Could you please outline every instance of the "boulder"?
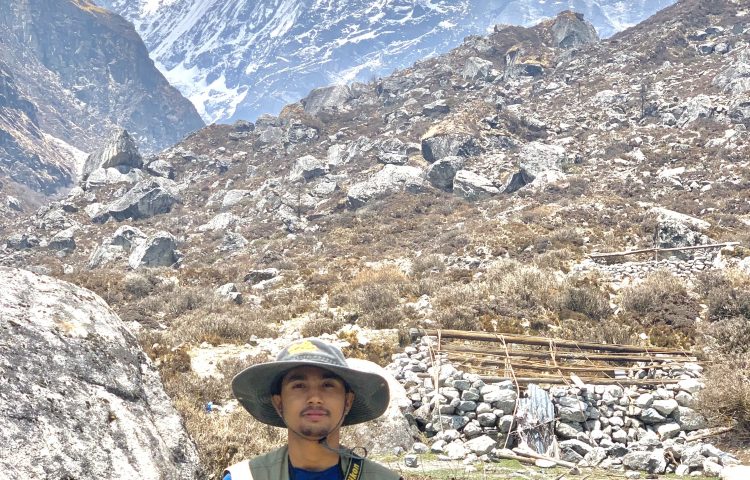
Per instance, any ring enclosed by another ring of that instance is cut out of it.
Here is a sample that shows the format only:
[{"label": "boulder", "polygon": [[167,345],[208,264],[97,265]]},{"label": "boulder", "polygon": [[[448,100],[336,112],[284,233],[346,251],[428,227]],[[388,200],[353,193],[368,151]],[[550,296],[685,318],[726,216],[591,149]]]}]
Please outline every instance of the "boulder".
[{"label": "boulder", "polygon": [[486,80],[489,78],[493,65],[490,61],[474,56],[467,59],[464,67],[461,73],[462,77],[466,80]]},{"label": "boulder", "polygon": [[576,422],[584,422],[586,419],[586,413],[587,407],[585,403],[573,397],[565,397],[557,398],[556,405],[557,414],[561,422],[575,423]]},{"label": "boulder", "polygon": [[0,455],[0,467],[4,478],[47,478],[170,479],[203,477],[196,450],[163,388],[158,373],[140,347],[136,338],[101,298],[89,291],[68,283],[22,270],[0,267],[0,310],[0,330],[4,333],[0,349],[0,401],[9,408],[0,417],[0,443],[6,452],[34,452],[30,454]]},{"label": "boulder", "polygon": [[241,304],[243,300],[242,295],[239,291],[234,283],[228,283],[219,287],[215,290],[215,294],[219,297],[223,299],[237,304]]},{"label": "boulder", "polygon": [[24,233],[17,233],[9,236],[6,240],[6,247],[12,250],[20,250],[33,248],[40,245],[39,239],[35,236]]},{"label": "boulder", "polygon": [[301,180],[308,181],[320,176],[325,175],[328,171],[328,167],[325,161],[319,160],[311,155],[306,155],[297,159],[289,175],[290,180],[295,181]]},{"label": "boulder", "polygon": [[234,228],[241,220],[241,218],[234,214],[227,212],[218,214],[205,224],[199,226],[197,230],[201,232],[212,231],[225,231]]},{"label": "boulder", "polygon": [[256,270],[252,270],[244,276],[244,281],[253,285],[258,283],[276,278],[279,274],[279,270],[275,268],[268,268],[266,269]]},{"label": "boulder", "polygon": [[742,465],[731,465],[723,468],[720,475],[720,480],[746,480],[750,478],[750,466]]},{"label": "boulder", "polygon": [[238,204],[246,198],[253,195],[253,191],[249,190],[241,189],[234,189],[226,192],[222,200],[221,209],[227,209]]},{"label": "boulder", "polygon": [[142,243],[135,248],[130,255],[128,263],[130,267],[134,269],[167,266],[172,266],[179,260],[179,256],[176,250],[176,240],[169,232],[161,231],[155,234],[150,236]]},{"label": "boulder", "polygon": [[156,160],[149,163],[146,167],[146,171],[151,174],[155,176],[171,179],[174,179],[175,174],[174,167],[170,163],[164,160]]},{"label": "boulder", "polygon": [[453,189],[454,193],[467,199],[473,201],[489,197],[501,193],[491,180],[473,172],[466,170],[458,170],[455,174],[453,181]]},{"label": "boulder", "polygon": [[417,167],[393,165],[386,165],[381,170],[367,180],[352,185],[347,192],[347,202],[351,208],[358,208],[364,205],[371,200],[381,198],[391,193],[404,190],[414,192],[421,191],[423,187],[422,177],[423,171]]},{"label": "boulder", "polygon": [[656,216],[657,223],[657,227],[654,233],[654,238],[656,246],[662,248],[669,248],[709,244],[712,240],[702,232],[706,230],[710,227],[709,223],[703,220],[660,207],[654,207],[649,212]]},{"label": "boulder", "polygon": [[125,129],[119,129],[100,149],[88,156],[82,169],[82,177],[87,178],[94,170],[101,169],[116,168],[120,173],[125,173],[133,169],[140,169],[143,165],[143,160],[133,139]]},{"label": "boulder", "polygon": [[737,95],[750,92],[750,50],[744,48],[736,57],[734,61],[728,64],[728,67],[725,69],[713,79],[713,84],[726,92]]},{"label": "boulder", "polygon": [[622,460],[623,465],[632,470],[646,471],[646,472],[654,474],[662,474],[666,471],[667,463],[665,458],[663,449],[657,449],[652,451],[639,451],[631,452],[625,455]]},{"label": "boulder", "polygon": [[678,127],[683,128],[695,121],[702,118],[709,118],[713,116],[715,109],[716,109],[711,100],[707,95],[701,94],[687,100],[687,101],[680,105],[682,112],[677,122]]},{"label": "boulder", "polygon": [[428,162],[432,163],[446,157],[452,156],[469,157],[481,154],[481,149],[477,144],[476,140],[471,135],[458,133],[450,133],[448,134],[440,134],[424,138],[421,143],[422,155]]},{"label": "boulder", "polygon": [[574,48],[582,45],[599,42],[599,38],[594,26],[590,23],[584,20],[583,14],[566,11],[559,14],[555,19],[551,27],[552,38],[554,46],[559,48],[568,49]]},{"label": "boulder", "polygon": [[403,165],[407,163],[408,159],[407,152],[407,145],[403,143],[400,139],[393,137],[391,138],[387,138],[376,145],[377,153],[376,153],[378,162],[385,164]]},{"label": "boulder", "polygon": [[141,170],[135,169],[128,171],[124,173],[116,168],[98,168],[89,174],[86,180],[85,187],[87,190],[93,187],[98,187],[108,185],[114,185],[120,183],[134,184],[144,179],[145,176]]},{"label": "boulder", "polygon": [[316,115],[322,111],[342,110],[347,102],[352,98],[351,89],[346,85],[333,85],[314,89],[301,102],[306,112],[312,115]]},{"label": "boulder", "polygon": [[426,178],[434,187],[448,192],[453,191],[453,185],[456,174],[464,166],[464,158],[453,156],[443,158],[431,164],[426,171]]},{"label": "boulder", "polygon": [[687,432],[702,429],[708,427],[708,423],[703,415],[688,407],[682,407],[681,405],[673,415],[674,419],[679,425],[681,429]]},{"label": "boulder", "polygon": [[[376,454],[392,454],[395,447],[400,447],[405,451],[411,451],[414,441],[408,423],[400,408],[412,404],[407,398],[404,388],[394,377],[391,373],[374,363],[366,360],[358,359],[348,359],[347,362],[351,368],[363,371],[380,374],[387,379],[390,392],[390,401],[386,412],[375,420],[346,428],[344,443],[366,448],[368,452]],[[352,439],[347,441],[346,437]]]},{"label": "boulder", "polygon": [[121,197],[99,210],[91,220],[96,223],[103,223],[110,218],[120,221],[128,219],[142,219],[156,215],[170,212],[173,205],[182,201],[175,183],[171,180],[160,178],[154,178],[139,182]]},{"label": "boulder", "polygon": [[69,253],[75,250],[76,246],[75,237],[78,227],[74,226],[63,230],[53,236],[48,243],[48,249]]},{"label": "boulder", "polygon": [[423,105],[422,114],[426,116],[432,116],[446,114],[450,112],[450,108],[447,103],[444,99],[440,99],[433,102]]},{"label": "boulder", "polygon": [[497,441],[492,439],[489,435],[483,435],[472,439],[468,441],[464,444],[467,449],[477,455],[484,455],[490,453],[497,445]]}]

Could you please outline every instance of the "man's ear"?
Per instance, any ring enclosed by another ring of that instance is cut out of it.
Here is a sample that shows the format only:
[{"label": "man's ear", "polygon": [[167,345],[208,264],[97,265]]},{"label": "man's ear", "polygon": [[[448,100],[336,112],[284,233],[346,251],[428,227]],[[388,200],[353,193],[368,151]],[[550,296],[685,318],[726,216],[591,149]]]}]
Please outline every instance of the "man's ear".
[{"label": "man's ear", "polygon": [[274,407],[279,415],[283,417],[282,411],[283,412],[282,400],[280,395],[272,395],[271,399]]},{"label": "man's ear", "polygon": [[352,407],[355,396],[354,392],[350,392],[352,391],[346,393],[345,400],[345,411],[348,413],[351,408]]}]

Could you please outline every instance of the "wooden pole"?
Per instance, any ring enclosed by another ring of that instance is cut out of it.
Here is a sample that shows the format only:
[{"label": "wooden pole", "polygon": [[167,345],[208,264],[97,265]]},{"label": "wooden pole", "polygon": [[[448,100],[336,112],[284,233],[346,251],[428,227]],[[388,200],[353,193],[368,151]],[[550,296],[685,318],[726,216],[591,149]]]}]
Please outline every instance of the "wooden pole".
[{"label": "wooden pole", "polygon": [[[508,356],[515,358],[551,358],[553,355],[556,359],[579,360],[608,361],[619,362],[632,362],[657,361],[672,362],[676,361],[685,362],[699,362],[698,357],[687,357],[683,355],[662,355],[651,357],[646,357],[642,355],[626,353],[622,354],[618,353],[603,354],[591,353],[569,352],[562,352],[558,351],[553,353],[548,350],[513,350],[509,351]],[[443,352],[454,353],[464,353],[484,355],[492,355],[502,358],[504,353],[496,352],[488,348],[483,348],[453,344],[447,344],[442,347]]]},{"label": "wooden pole", "polygon": [[456,339],[526,345],[549,346],[551,340],[556,347],[560,347],[584,350],[598,350],[606,352],[635,353],[642,352],[642,353],[682,355],[689,353],[681,350],[658,347],[644,347],[631,345],[609,344],[604,344],[589,342],[580,342],[554,338],[519,335],[512,335],[496,333],[450,330],[420,329],[411,329],[410,334],[414,337],[420,337],[425,335],[437,337],[439,333],[442,339]]},{"label": "wooden pole", "polygon": [[587,256],[591,258],[601,258],[623,256],[645,253],[654,253],[656,254],[655,258],[658,259],[658,253],[663,252],[680,251],[702,249],[715,248],[740,245],[740,242],[728,242],[723,243],[682,247],[662,248],[652,248],[633,250],[628,251],[614,252],[592,253]]}]

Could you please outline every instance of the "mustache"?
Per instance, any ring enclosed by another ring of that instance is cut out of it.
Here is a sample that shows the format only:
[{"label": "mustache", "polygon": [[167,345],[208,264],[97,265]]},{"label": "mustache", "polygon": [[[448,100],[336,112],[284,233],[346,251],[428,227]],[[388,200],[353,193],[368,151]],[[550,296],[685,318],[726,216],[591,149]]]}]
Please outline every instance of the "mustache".
[{"label": "mustache", "polygon": [[330,411],[328,409],[321,407],[312,406],[308,406],[301,411],[300,415],[303,415],[309,412],[321,413],[321,412],[327,415],[330,415]]}]

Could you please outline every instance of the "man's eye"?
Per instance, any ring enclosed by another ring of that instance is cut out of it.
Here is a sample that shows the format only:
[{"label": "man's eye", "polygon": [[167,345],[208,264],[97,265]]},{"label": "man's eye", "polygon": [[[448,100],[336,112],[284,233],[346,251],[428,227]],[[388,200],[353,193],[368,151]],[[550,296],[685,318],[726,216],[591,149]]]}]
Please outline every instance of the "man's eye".
[{"label": "man's eye", "polygon": [[291,385],[291,388],[296,389],[303,388],[304,386],[304,384],[300,383],[295,383]]}]

